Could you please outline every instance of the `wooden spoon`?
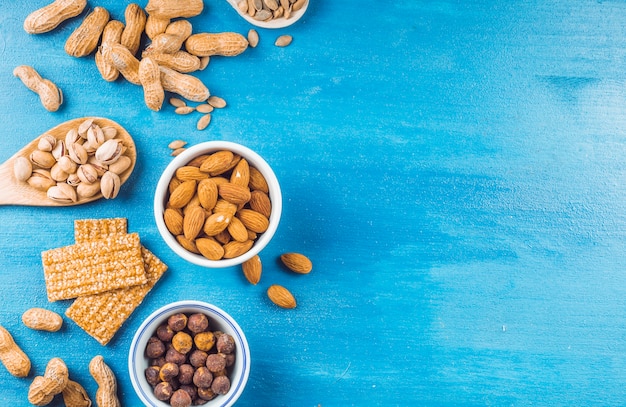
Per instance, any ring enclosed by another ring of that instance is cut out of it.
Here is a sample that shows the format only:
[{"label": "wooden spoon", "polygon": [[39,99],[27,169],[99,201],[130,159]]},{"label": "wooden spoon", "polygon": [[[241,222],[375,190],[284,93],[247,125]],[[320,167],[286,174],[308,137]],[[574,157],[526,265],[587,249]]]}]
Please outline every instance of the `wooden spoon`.
[{"label": "wooden spoon", "polygon": [[310,0],[306,2],[304,6],[300,9],[291,13],[290,17],[286,19],[283,17],[267,21],[263,21],[257,20],[252,17],[247,13],[242,12],[237,5],[240,0],[227,0],[230,5],[234,8],[237,13],[251,24],[262,28],[275,29],[279,28],[283,28],[291,25],[298,21],[305,13],[308,7],[308,4]]},{"label": "wooden spoon", "polygon": [[136,149],[133,139],[125,129],[117,123],[109,119],[96,117],[83,117],[64,122],[40,135],[16,153],[0,166],[0,205],[45,206],[69,206],[87,203],[102,198],[101,192],[89,198],[79,198],[77,202],[63,203],[48,198],[46,192],[32,187],[28,183],[17,180],[14,175],[13,166],[16,159],[21,156],[28,158],[37,148],[40,138],[44,135],[52,135],[58,140],[64,140],[68,130],[77,129],[80,124],[89,119],[93,119],[94,123],[102,127],[111,126],[117,129],[116,139],[121,141],[126,148],[125,155],[131,159],[130,167],[119,176],[122,185],[128,179],[134,168],[136,161]]}]

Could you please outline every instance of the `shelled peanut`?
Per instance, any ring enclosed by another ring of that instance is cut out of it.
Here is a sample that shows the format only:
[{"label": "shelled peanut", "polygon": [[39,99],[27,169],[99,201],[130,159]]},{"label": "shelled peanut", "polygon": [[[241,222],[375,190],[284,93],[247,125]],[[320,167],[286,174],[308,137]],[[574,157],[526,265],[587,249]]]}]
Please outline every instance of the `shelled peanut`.
[{"label": "shelled peanut", "polygon": [[100,193],[107,199],[115,198],[119,191],[121,182],[120,177],[131,165],[131,158],[125,155],[126,148],[121,140],[117,138],[117,130],[113,127],[101,127],[91,119],[87,119],[76,128],[70,129],[62,141],[49,134],[45,134],[40,137],[37,147],[28,158],[22,157],[16,160],[13,168],[15,178],[33,187],[46,192],[48,198],[61,203],[72,203],[84,198],[90,198]]},{"label": "shelled peanut", "polygon": [[179,168],[170,182],[166,208],[163,215],[166,226],[171,234],[175,236],[181,246],[187,250],[213,260],[225,259],[238,257],[250,250],[258,236],[268,229],[271,210],[271,199],[267,182],[261,173],[245,159],[227,150],[221,150],[194,159],[186,165]]}]

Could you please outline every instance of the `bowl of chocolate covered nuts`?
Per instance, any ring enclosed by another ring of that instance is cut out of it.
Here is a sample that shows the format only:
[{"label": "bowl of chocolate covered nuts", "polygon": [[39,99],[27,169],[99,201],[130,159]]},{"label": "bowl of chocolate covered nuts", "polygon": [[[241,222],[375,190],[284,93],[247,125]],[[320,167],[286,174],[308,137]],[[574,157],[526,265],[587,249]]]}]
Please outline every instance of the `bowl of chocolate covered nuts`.
[{"label": "bowl of chocolate covered nuts", "polygon": [[242,330],[235,320],[223,310],[211,304],[199,301],[187,300],[168,304],[155,311],[141,324],[132,341],[129,352],[128,365],[131,381],[137,395],[146,406],[159,407],[185,407],[193,405],[204,405],[210,407],[225,407],[234,405],[244,390],[250,371],[250,352],[246,338]]},{"label": "bowl of chocolate covered nuts", "polygon": [[221,268],[234,266],[243,263],[257,254],[269,243],[277,229],[282,210],[282,199],[280,186],[273,170],[261,156],[249,148],[237,143],[226,141],[208,141],[191,146],[174,158],[163,172],[157,184],[154,200],[154,214],[157,227],[166,244],[180,257],[194,264],[210,268]]}]

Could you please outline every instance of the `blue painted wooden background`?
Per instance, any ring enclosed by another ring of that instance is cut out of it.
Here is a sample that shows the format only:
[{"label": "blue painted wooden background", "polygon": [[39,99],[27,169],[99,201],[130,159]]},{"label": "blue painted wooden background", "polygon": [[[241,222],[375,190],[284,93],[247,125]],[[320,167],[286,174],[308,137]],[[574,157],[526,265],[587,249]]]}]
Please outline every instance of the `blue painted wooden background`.
[{"label": "blue painted wooden background", "polygon": [[[33,375],[42,373],[50,357],[62,357],[93,398],[96,387],[86,368],[90,358],[101,353],[119,377],[119,395],[125,406],[139,405],[128,378],[125,358],[135,329],[153,310],[173,300],[194,299],[213,302],[235,316],[248,336],[253,359],[249,382],[239,406],[573,406],[617,406],[626,404],[626,3],[614,0],[414,1],[312,1],[306,17],[294,26],[276,31],[260,30],[261,45],[235,58],[213,58],[208,69],[198,74],[214,93],[228,100],[228,108],[216,112],[207,131],[195,131],[196,116],[176,116],[171,105],[154,114],[143,105],[141,89],[125,82],[107,83],[101,80],[91,57],[77,60],[64,54],[64,41],[81,20],[76,18],[53,33],[32,37],[21,29],[25,15],[47,2],[30,0],[0,5],[0,160],[6,159],[32,138],[64,120],[89,115],[107,116],[127,128],[136,140],[139,158],[136,170],[117,199],[73,208],[0,207],[0,320],[33,359]],[[260,285],[249,286],[238,269],[208,270],[180,261],[159,237],[152,214],[153,188],[170,159],[167,143],[181,137],[192,144],[207,140],[233,140],[256,150],[274,167],[284,192],[284,212],[276,237],[261,255],[265,266]],[[39,252],[73,242],[72,223],[77,218],[127,216],[130,230],[139,233],[144,244],[168,264],[171,269],[107,347],[102,347],[68,320],[61,334],[31,332],[20,324],[20,313],[32,306],[44,306],[62,313],[69,303],[47,303]],[[12,74],[14,66],[30,63],[64,90],[66,100],[60,112],[48,114]],[[203,15],[191,19],[195,31],[235,31],[245,34],[250,27],[223,1],[207,0]],[[29,379],[17,379],[0,370],[0,405],[25,405]],[[276,264],[276,257],[287,250],[308,254],[315,264],[311,275],[289,275]],[[294,311],[277,310],[265,297],[265,289],[275,282],[289,287],[300,302]],[[89,0],[90,7],[102,5],[120,20],[127,1]],[[292,34],[293,44],[282,50],[271,45],[278,34]]]}]

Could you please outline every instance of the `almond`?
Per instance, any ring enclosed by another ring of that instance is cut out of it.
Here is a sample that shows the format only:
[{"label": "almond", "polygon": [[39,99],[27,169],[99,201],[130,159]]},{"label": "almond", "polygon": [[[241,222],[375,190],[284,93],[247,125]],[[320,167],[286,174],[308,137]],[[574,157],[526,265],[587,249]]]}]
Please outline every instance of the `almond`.
[{"label": "almond", "polygon": [[213,179],[206,178],[200,181],[197,188],[197,192],[200,203],[202,207],[208,210],[212,210],[215,206],[218,198],[218,190],[217,185]]},{"label": "almond", "polygon": [[301,274],[307,274],[311,272],[312,268],[312,263],[310,259],[304,255],[297,253],[285,253],[280,256],[282,263],[289,269],[294,272]]},{"label": "almond", "polygon": [[250,208],[260,213],[266,217],[269,218],[271,214],[271,202],[269,196],[264,192],[259,190],[255,190],[251,192],[251,197],[249,202]]},{"label": "almond", "polygon": [[227,228],[213,237],[216,240],[223,245],[231,241],[231,236]]},{"label": "almond", "polygon": [[294,296],[285,287],[278,285],[272,285],[268,288],[267,293],[268,297],[272,302],[280,307],[290,309],[296,307],[296,301]]},{"label": "almond", "polygon": [[195,242],[198,249],[202,255],[208,259],[213,260],[219,260],[223,258],[224,252],[222,245],[212,238],[198,238]]},{"label": "almond", "polygon": [[176,237],[176,238],[178,242],[184,249],[189,251],[193,253],[200,254],[200,253],[195,242],[195,241],[187,239],[182,234],[177,236]]},{"label": "almond", "polygon": [[242,209],[237,212],[238,217],[245,226],[250,230],[257,233],[262,233],[266,231],[269,226],[269,221],[267,217],[258,212],[251,209]]},{"label": "almond", "polygon": [[201,155],[196,157],[186,165],[191,166],[200,167],[203,161],[209,157],[208,153],[207,155]]},{"label": "almond", "polygon": [[185,181],[178,185],[171,194],[169,200],[169,205],[173,208],[182,208],[192,199],[195,194],[196,190],[196,180],[188,180],[190,181]]},{"label": "almond", "polygon": [[252,190],[259,190],[269,194],[269,187],[267,182],[265,178],[260,171],[253,167],[250,167],[250,171],[249,188]]},{"label": "almond", "polygon": [[240,242],[245,242],[248,238],[248,231],[244,224],[236,217],[233,217],[227,227],[228,232],[230,236],[234,240]]},{"label": "almond", "polygon": [[174,235],[179,235],[183,233],[183,217],[178,211],[174,209],[169,208],[164,210],[164,221],[167,228],[170,233]]},{"label": "almond", "polygon": [[189,166],[184,166],[176,169],[176,178],[182,181],[194,180],[199,181],[208,178],[208,174],[204,172],[200,171],[199,167]]},{"label": "almond", "polygon": [[205,222],[203,228],[204,233],[208,236],[214,236],[226,229],[232,218],[232,216],[228,213],[221,212],[217,212],[208,217]]},{"label": "almond", "polygon": [[262,264],[259,256],[257,254],[242,264],[242,269],[245,277],[251,284],[256,285],[260,280],[262,272]]},{"label": "almond", "polygon": [[237,164],[234,168],[230,177],[230,183],[241,186],[248,187],[250,176],[250,169],[247,160],[242,158]]},{"label": "almond", "polygon": [[238,257],[243,254],[249,251],[252,246],[254,242],[250,240],[246,240],[245,242],[239,242],[234,240],[227,243],[223,246],[224,251],[223,258],[233,258]]},{"label": "almond", "polygon": [[218,199],[213,209],[215,213],[219,212],[223,212],[228,213],[234,216],[238,209],[237,205],[234,204],[227,201],[223,199]]},{"label": "almond", "polygon": [[229,168],[234,157],[233,153],[231,151],[223,150],[214,153],[210,155],[204,160],[200,166],[200,170],[208,173],[212,176],[221,174]]},{"label": "almond", "polygon": [[193,240],[199,235],[203,228],[205,220],[205,210],[199,206],[195,206],[188,211],[183,220],[183,228],[185,239]]},{"label": "almond", "polygon": [[237,205],[246,203],[250,200],[251,194],[250,189],[246,186],[242,186],[228,182],[229,183],[220,184],[218,187],[218,192],[221,197],[230,202]]}]

